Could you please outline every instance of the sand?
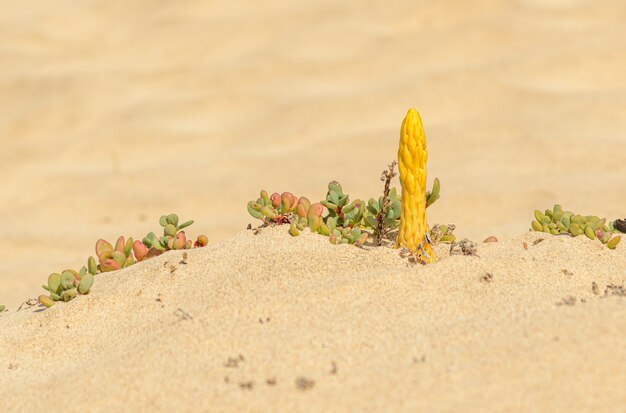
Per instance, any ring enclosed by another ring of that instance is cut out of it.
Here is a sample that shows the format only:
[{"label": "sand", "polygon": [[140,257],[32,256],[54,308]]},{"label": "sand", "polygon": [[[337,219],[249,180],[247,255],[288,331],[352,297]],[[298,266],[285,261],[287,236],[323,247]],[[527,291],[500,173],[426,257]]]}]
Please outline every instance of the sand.
[{"label": "sand", "polygon": [[[622,1],[548,0],[482,0],[361,2],[353,1],[176,2],[29,1],[28,6],[0,0],[0,213],[3,218],[0,242],[0,302],[10,309],[0,316],[0,410],[134,410],[151,405],[154,411],[532,411],[620,411],[625,400],[624,297],[603,295],[608,285],[626,283],[625,245],[611,252],[586,239],[548,238],[532,247],[536,234],[527,233],[534,209],[547,209],[557,202],[575,212],[615,218],[625,217],[626,135],[626,6]],[[244,207],[262,188],[322,199],[329,181],[338,179],[353,199],[380,195],[380,173],[396,155],[401,120],[409,107],[418,108],[424,121],[429,148],[428,181],[442,180],[442,198],[428,210],[430,223],[456,223],[458,236],[480,241],[494,234],[501,242],[480,247],[479,257],[452,257],[427,267],[411,267],[393,251],[334,247],[315,235],[292,239],[279,228],[255,236],[243,229],[253,221]],[[173,253],[117,273],[98,276],[91,295],[41,313],[35,308],[15,312],[23,302],[40,294],[48,273],[83,266],[98,238],[139,237],[155,229],[160,215],[172,212],[196,221],[188,233],[209,235],[209,248],[190,252],[187,266]]]},{"label": "sand", "polygon": [[626,325],[626,291],[606,286],[625,284],[626,249],[611,251],[585,238],[568,238],[529,233],[504,242],[479,245],[478,256],[446,256],[447,246],[436,246],[440,260],[432,265],[409,264],[395,249],[331,245],[323,236],[307,233],[293,239],[283,227],[265,229],[255,236],[252,230],[241,232],[231,239],[189,252],[184,265],[181,251],[171,252],[121,271],[98,275],[93,293],[41,312],[36,307],[1,316],[0,359],[0,386],[4,411],[43,410],[55,405],[67,411],[146,411],[235,412],[292,411],[619,411],[626,401],[623,385],[626,380],[626,349],[623,338]]},{"label": "sand", "polygon": [[155,228],[159,215],[172,212],[197,221],[194,231],[206,233],[212,242],[227,239],[251,222],[244,205],[263,188],[321,199],[330,180],[339,180],[354,199],[380,195],[380,173],[396,156],[401,120],[410,106],[418,109],[424,119],[430,154],[428,179],[441,178],[442,198],[429,214],[433,222],[455,222],[463,235],[479,241],[492,234],[506,240],[527,230],[534,209],[546,209],[559,202],[572,211],[615,218],[625,215],[626,133],[626,45],[625,4],[620,1],[413,1],[369,2],[347,1],[191,2],[166,4],[147,1],[119,2],[32,0],[28,7],[0,0],[0,188],[4,235],[0,239],[0,302],[15,308],[26,298],[38,295],[41,282],[50,272],[83,265],[98,238],[114,239],[121,234],[138,237]]}]

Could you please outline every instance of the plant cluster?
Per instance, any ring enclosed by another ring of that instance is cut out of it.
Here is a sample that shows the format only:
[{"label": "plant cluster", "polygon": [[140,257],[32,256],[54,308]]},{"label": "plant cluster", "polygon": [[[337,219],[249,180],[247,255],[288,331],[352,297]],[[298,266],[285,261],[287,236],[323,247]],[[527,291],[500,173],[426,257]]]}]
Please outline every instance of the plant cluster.
[{"label": "plant cluster", "polygon": [[326,198],[319,202],[313,204],[305,197],[297,197],[290,192],[268,194],[264,189],[260,193],[260,197],[255,201],[248,202],[247,209],[252,217],[262,220],[264,225],[277,224],[290,224],[289,231],[291,235],[296,236],[307,227],[313,232],[328,236],[331,242],[335,244],[352,244],[360,246],[367,240],[368,234],[360,229],[365,213],[365,206],[362,200],[349,201],[349,195],[344,193],[341,186],[337,181],[329,182]]},{"label": "plant cluster", "polygon": [[556,204],[552,209],[546,209],[544,213],[539,210],[535,210],[534,214],[535,218],[531,223],[531,227],[533,231],[548,233],[554,235],[567,235],[576,237],[583,234],[592,240],[597,239],[604,244],[610,249],[615,249],[621,240],[621,236],[613,236],[614,232],[618,232],[614,224],[617,222],[619,227],[619,221],[611,222],[607,222],[606,218],[601,218],[589,215],[585,216],[579,215],[572,212],[563,210],[561,205]]},{"label": "plant cluster", "polygon": [[82,267],[80,271],[70,270],[64,270],[61,274],[55,273],[50,274],[47,285],[42,285],[43,288],[49,292],[49,296],[43,295],[39,296],[39,302],[47,307],[53,306],[56,301],[69,301],[74,298],[79,294],[88,294],[94,282],[94,274],[87,272],[86,268]]},{"label": "plant cluster", "polygon": [[79,271],[71,270],[66,270],[60,273],[53,273],[49,276],[47,285],[42,286],[50,295],[39,295],[39,302],[47,307],[51,307],[58,301],[69,301],[79,295],[88,294],[94,282],[94,276],[100,273],[113,271],[128,267],[133,264],[158,255],[170,250],[190,249],[196,247],[205,247],[208,243],[208,238],[204,235],[198,236],[195,242],[187,239],[183,229],[193,224],[194,221],[187,221],[179,224],[179,217],[175,214],[161,216],[159,223],[163,229],[163,235],[158,237],[152,232],[148,233],[141,241],[130,238],[126,239],[121,235],[113,245],[102,238],[97,241],[95,247],[96,258],[90,256],[87,261],[87,266],[83,266]]},{"label": "plant cluster", "polygon": [[[389,182],[393,176],[393,167],[395,163],[390,166],[390,170],[383,173],[385,184],[384,194],[377,199],[370,198],[367,203],[359,199],[351,200],[349,194],[345,193],[340,183],[336,181],[330,181],[325,199],[312,204],[307,197],[297,197],[289,192],[268,194],[265,190],[261,190],[259,199],[248,202],[247,209],[251,216],[262,221],[264,225],[289,224],[289,234],[296,236],[307,227],[312,232],[327,236],[332,244],[349,244],[361,247],[373,234],[377,245],[381,245],[379,240],[387,236],[390,231],[398,228],[402,209],[400,196],[396,188],[389,188]],[[437,242],[451,242],[455,239],[452,233],[454,226],[434,226],[433,229]],[[432,191],[426,193],[426,202],[429,206],[439,198],[440,184],[436,178]]]}]

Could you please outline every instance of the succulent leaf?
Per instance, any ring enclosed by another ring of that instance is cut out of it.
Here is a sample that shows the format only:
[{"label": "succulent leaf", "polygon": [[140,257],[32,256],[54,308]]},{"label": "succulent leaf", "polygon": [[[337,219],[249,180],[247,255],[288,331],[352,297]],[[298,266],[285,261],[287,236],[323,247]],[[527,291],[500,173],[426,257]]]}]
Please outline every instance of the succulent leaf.
[{"label": "succulent leaf", "polygon": [[609,242],[608,240],[607,247],[610,249],[615,249],[619,243],[621,239],[621,236],[615,236],[617,237],[613,237]]},{"label": "succulent leaf", "polygon": [[181,250],[185,248],[186,244],[186,240],[180,239],[182,238],[175,238],[173,239],[172,248],[175,250]]},{"label": "succulent leaf", "polygon": [[253,201],[249,201],[247,205],[247,209],[250,215],[257,219],[259,219],[263,220],[263,215],[261,212],[262,207],[260,204]]},{"label": "succulent leaf", "polygon": [[143,243],[138,240],[137,240],[133,242],[132,248],[133,252],[136,259],[139,262],[144,261],[142,260],[146,257],[147,251],[147,247]]},{"label": "succulent leaf", "polygon": [[121,264],[110,258],[109,258],[102,260],[100,263],[100,268],[102,272],[108,272],[117,270],[121,269]]},{"label": "succulent leaf", "polygon": [[77,290],[76,288],[72,288],[66,290],[61,293],[61,299],[66,302],[67,302],[76,297],[77,295]]},{"label": "succulent leaf", "polygon": [[117,251],[124,253],[125,244],[125,240],[123,236],[121,236],[117,239],[114,250]]},{"label": "succulent leaf", "polygon": [[328,188],[329,192],[335,192],[339,194],[342,194],[343,192],[341,185],[336,181],[332,181],[328,184]]},{"label": "succulent leaf", "polygon": [[440,182],[438,178],[435,178],[433,185],[433,187],[431,191],[427,193],[426,198],[427,198],[426,203],[426,207],[428,207],[433,204],[433,203],[439,199],[440,186]]},{"label": "succulent leaf", "polygon": [[103,239],[99,239],[96,243],[95,249],[97,257],[98,256],[99,256],[105,252],[109,252],[113,250],[113,246],[109,243]]},{"label": "succulent leaf", "polygon": [[177,230],[176,226],[172,224],[168,224],[164,229],[164,234],[168,236],[172,236],[172,237],[176,235]]},{"label": "succulent leaf", "polygon": [[304,197],[300,197],[298,203],[298,210],[300,206],[303,206],[304,214],[302,217],[306,217],[306,214],[311,205],[311,203],[308,198]]},{"label": "succulent leaf", "polygon": [[49,308],[50,307],[51,307],[56,303],[49,297],[44,295],[40,295],[38,298],[39,303]]},{"label": "succulent leaf", "polygon": [[271,202],[267,192],[264,190],[263,189],[260,193],[261,198],[263,201],[263,205],[266,206],[270,206],[271,204]]},{"label": "succulent leaf", "polygon": [[295,223],[291,223],[290,225],[289,232],[292,236],[297,236],[299,235],[299,231],[296,224]]},{"label": "succulent leaf", "polygon": [[154,247],[151,247],[147,252],[145,259],[147,259],[161,255],[164,251],[165,250],[158,249]]},{"label": "succulent leaf", "polygon": [[203,247],[207,245],[208,245],[208,239],[205,235],[201,235],[197,237],[196,246],[199,247]]},{"label": "succulent leaf", "polygon": [[91,255],[88,259],[88,263],[87,268],[88,266],[88,272],[93,275],[95,275],[97,272],[97,266],[95,260]]},{"label": "succulent leaf", "polygon": [[183,223],[178,226],[178,230],[181,230],[187,227],[188,227],[194,223],[194,220],[189,220]]},{"label": "succulent leaf", "polygon": [[86,274],[81,280],[78,286],[78,291],[82,294],[88,294],[93,284],[94,280],[94,276],[91,274]]},{"label": "succulent leaf", "polygon": [[326,223],[322,222],[321,221],[320,227],[319,225],[318,231],[321,235],[328,236],[330,235],[330,231],[328,226]]},{"label": "succulent leaf", "polygon": [[169,214],[166,219],[167,223],[172,225],[175,227],[177,227],[179,220],[179,218],[177,214]]},{"label": "succulent leaf", "polygon": [[281,196],[279,193],[275,192],[270,197],[271,206],[275,208],[277,208],[281,205],[282,199],[281,201]]},{"label": "succulent leaf", "polygon": [[62,291],[61,282],[61,275],[57,273],[53,273],[49,275],[48,280],[48,285],[49,291],[57,293],[59,293]]},{"label": "succulent leaf", "polygon": [[133,238],[129,238],[126,242],[124,246],[124,250],[123,251],[126,256],[129,256],[131,253],[134,241]]},{"label": "succulent leaf", "polygon": [[70,289],[74,287],[75,285],[75,277],[73,273],[67,270],[62,272],[61,277],[61,288],[64,290]]}]

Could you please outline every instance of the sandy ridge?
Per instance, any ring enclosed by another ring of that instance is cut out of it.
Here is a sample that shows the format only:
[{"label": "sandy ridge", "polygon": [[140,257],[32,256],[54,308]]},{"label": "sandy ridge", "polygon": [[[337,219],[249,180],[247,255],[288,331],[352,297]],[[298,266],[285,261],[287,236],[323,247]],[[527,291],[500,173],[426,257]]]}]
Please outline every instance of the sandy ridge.
[{"label": "sandy ridge", "polygon": [[[292,239],[283,227],[264,229],[258,236],[247,230],[229,240],[188,253],[187,264],[180,264],[182,252],[172,252],[118,272],[98,275],[92,294],[40,313],[27,310],[1,316],[0,366],[19,365],[14,369],[0,369],[0,398],[9,410],[38,409],[58,402],[58,383],[80,383],[87,391],[75,394],[67,411],[103,411],[111,408],[195,411],[307,411],[359,409],[370,412],[381,408],[402,411],[435,406],[480,411],[487,405],[494,410],[522,411],[533,404],[552,410],[611,409],[626,401],[620,384],[626,379],[623,332],[626,327],[626,298],[604,294],[607,284],[625,285],[626,253],[622,248],[612,252],[589,240],[528,233],[505,242],[480,245],[478,257],[445,257],[445,247],[438,249],[442,260],[430,266],[410,265],[392,249],[361,250],[350,246],[332,246],[320,235],[308,234]],[[295,381],[303,377],[314,382],[312,389],[300,390]],[[561,304],[571,297],[575,297],[575,305]],[[598,296],[591,290],[594,282],[599,286]],[[185,400],[196,399],[193,408]]]}]

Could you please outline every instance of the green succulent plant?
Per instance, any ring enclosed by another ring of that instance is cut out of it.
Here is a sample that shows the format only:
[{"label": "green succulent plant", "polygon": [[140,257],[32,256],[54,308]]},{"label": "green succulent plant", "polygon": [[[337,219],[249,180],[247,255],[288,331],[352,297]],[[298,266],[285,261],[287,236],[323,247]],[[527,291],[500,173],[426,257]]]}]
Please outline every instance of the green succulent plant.
[{"label": "green succulent plant", "polygon": [[4,305],[0,305],[0,313],[2,313],[5,309],[6,307]]},{"label": "green succulent plant", "polygon": [[326,198],[320,202],[311,204],[307,197],[296,198],[293,194],[286,192],[281,195],[275,193],[268,197],[267,191],[261,191],[261,197],[255,201],[249,201],[247,209],[251,216],[260,220],[265,224],[280,224],[289,223],[289,233],[294,236],[299,235],[305,228],[309,228],[312,232],[330,237],[330,241],[334,243],[350,243],[358,246],[363,244],[367,238],[368,234],[360,229],[363,224],[363,218],[366,210],[365,205],[360,199],[349,203],[349,195],[344,193],[341,186],[337,181],[329,182]]},{"label": "green succulent plant", "polygon": [[[247,209],[251,216],[262,221],[264,225],[277,224],[289,224],[289,233],[294,236],[299,235],[306,227],[312,231],[329,237],[329,241],[334,244],[350,244],[362,247],[370,235],[374,234],[376,245],[389,231],[399,227],[402,207],[400,196],[395,188],[389,188],[389,182],[395,175],[392,170],[396,163],[392,163],[381,179],[385,182],[384,195],[377,199],[371,198],[367,204],[358,198],[350,203],[350,196],[343,189],[339,182],[331,180],[324,200],[313,204],[305,197],[298,198],[289,192],[281,194],[274,193],[270,196],[264,189],[257,200],[248,202]],[[456,239],[452,233],[453,227],[440,226],[436,236],[437,242],[452,242]],[[432,205],[440,196],[440,181],[436,178],[432,190],[426,193],[427,206]]]},{"label": "green succulent plant", "polygon": [[163,234],[160,238],[153,232],[148,233],[141,241],[133,241],[131,248],[137,261],[141,261],[147,258],[157,256],[168,250],[175,250],[190,249],[194,247],[205,247],[208,243],[208,238],[204,235],[198,236],[195,242],[187,238],[183,229],[188,227],[195,222],[191,220],[179,224],[179,217],[175,214],[169,214],[160,217],[159,223],[163,229]]},{"label": "green succulent plant", "polygon": [[[135,263],[135,260],[132,253],[133,239],[129,238],[126,242],[125,237],[121,236],[117,240],[114,246],[105,240],[100,239],[96,242],[95,251],[99,261],[99,263],[94,274],[98,272],[106,272],[118,270],[122,268],[125,268]],[[88,269],[92,274],[93,267],[89,259],[88,262]]]},{"label": "green succulent plant", "polygon": [[[394,229],[398,227],[400,222],[401,208],[401,200],[395,187],[390,189],[389,194],[387,197],[388,206],[382,223],[389,229]],[[378,225],[377,217],[382,212],[383,202],[383,198],[381,195],[377,200],[370,198],[367,205],[364,220],[364,224],[369,228],[376,229]]]},{"label": "green succulent plant", "polygon": [[297,212],[300,204],[303,203],[303,208],[307,210],[311,203],[305,198],[298,198],[290,192],[283,192],[282,195],[276,192],[270,196],[265,190],[261,190],[259,198],[255,201],[248,202],[247,207],[248,212],[255,218],[260,219],[266,224],[274,223],[279,224],[287,223],[291,222],[289,216]]},{"label": "green succulent plant", "polygon": [[531,223],[531,228],[533,231],[542,232],[554,235],[569,235],[574,237],[584,235],[593,240],[598,239],[601,243],[606,245],[610,249],[615,249],[621,240],[621,236],[613,236],[613,233],[617,232],[613,223],[607,223],[606,218],[602,218],[590,215],[584,216],[576,214],[570,211],[563,210],[561,205],[557,204],[551,209],[547,209],[543,212],[539,210],[535,210],[534,215],[535,219]]},{"label": "green succulent plant", "polygon": [[50,295],[40,295],[39,302],[47,307],[51,307],[58,301],[68,301],[79,295],[88,294],[93,284],[95,275],[100,273],[113,271],[125,268],[135,263],[160,254],[168,250],[173,250],[187,249],[195,247],[205,247],[208,243],[208,238],[204,235],[198,236],[195,243],[187,239],[183,229],[193,224],[193,220],[180,223],[177,214],[169,214],[161,217],[159,222],[163,230],[163,236],[157,237],[152,231],[141,241],[130,238],[126,240],[123,236],[119,237],[114,245],[103,239],[96,241],[95,249],[97,260],[91,255],[87,261],[87,266],[83,266],[80,271],[66,270],[59,274],[54,272],[49,276],[47,284],[42,286]]},{"label": "green succulent plant", "polygon": [[358,199],[349,203],[349,195],[344,193],[341,185],[337,181],[333,181],[328,184],[328,191],[325,200],[321,201],[322,205],[328,209],[328,217],[335,220],[336,226],[353,228],[353,227],[361,225],[365,210],[364,202]]},{"label": "green succulent plant", "polygon": [[334,228],[331,233],[329,237],[331,244],[351,244],[357,246],[361,246],[367,241],[369,234],[357,227],[353,228],[347,227],[342,228]]},{"label": "green succulent plant", "polygon": [[79,272],[72,270],[65,270],[60,273],[52,273],[48,278],[48,283],[41,286],[50,293],[48,296],[44,295],[39,296],[39,302],[47,307],[51,307],[58,301],[62,301],[67,302],[79,295],[84,295],[89,293],[94,281],[94,275],[88,272],[85,266]]},{"label": "green succulent plant", "polygon": [[299,200],[295,213],[290,213],[285,219],[290,223],[290,227],[289,231],[291,235],[295,236],[299,235],[302,230],[308,226],[315,232],[319,230],[322,223],[323,206],[318,203],[312,205],[308,199],[302,196]]}]

